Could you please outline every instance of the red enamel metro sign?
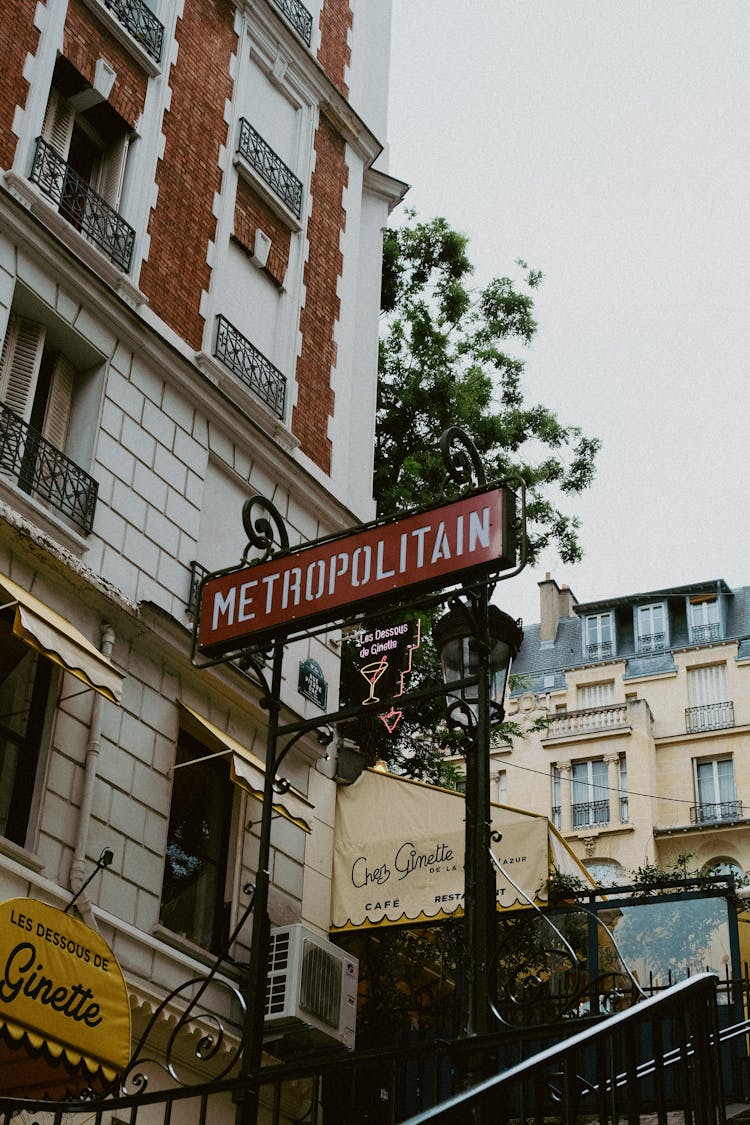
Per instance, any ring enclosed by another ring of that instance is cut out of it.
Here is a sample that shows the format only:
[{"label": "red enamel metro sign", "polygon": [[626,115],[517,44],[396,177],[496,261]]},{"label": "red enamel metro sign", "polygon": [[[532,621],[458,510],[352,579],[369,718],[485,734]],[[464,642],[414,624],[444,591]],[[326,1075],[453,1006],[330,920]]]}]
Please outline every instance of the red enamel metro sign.
[{"label": "red enamel metro sign", "polygon": [[410,593],[423,592],[514,567],[516,563],[516,542],[510,526],[514,513],[514,494],[503,486],[496,485],[441,506],[418,510],[387,522],[371,525],[302,546],[280,557],[207,576],[202,586],[198,631],[198,650],[207,655],[222,654],[282,631],[292,632],[345,617],[347,609],[359,613]]}]

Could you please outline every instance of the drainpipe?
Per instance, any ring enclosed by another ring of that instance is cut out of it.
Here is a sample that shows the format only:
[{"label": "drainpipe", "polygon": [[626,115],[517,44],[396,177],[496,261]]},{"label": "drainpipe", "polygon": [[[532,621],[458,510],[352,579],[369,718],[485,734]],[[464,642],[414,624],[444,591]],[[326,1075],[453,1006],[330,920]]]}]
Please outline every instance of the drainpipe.
[{"label": "drainpipe", "polygon": [[[91,903],[83,888],[86,869],[86,849],[93,803],[101,739],[103,697],[95,691],[91,714],[90,730],[86,756],[82,794],[74,856],[71,866],[69,880],[71,891],[77,896],[76,908],[85,924],[98,933],[98,928]],[[110,659],[114,645],[115,633],[111,626],[103,625],[100,650],[105,658]]]}]

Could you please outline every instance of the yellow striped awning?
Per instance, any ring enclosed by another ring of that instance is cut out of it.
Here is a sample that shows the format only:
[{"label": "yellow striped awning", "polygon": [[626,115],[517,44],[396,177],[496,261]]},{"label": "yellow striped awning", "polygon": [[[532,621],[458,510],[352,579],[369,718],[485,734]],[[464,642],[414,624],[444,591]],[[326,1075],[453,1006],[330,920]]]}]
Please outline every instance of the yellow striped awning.
[{"label": "yellow striped awning", "polygon": [[[230,780],[262,804],[264,790],[265,768],[260,759],[233,737],[220,729],[203,715],[181,702],[180,707],[197,723],[208,744],[219,747],[219,753],[230,753]],[[273,811],[306,832],[311,832],[310,813],[314,806],[299,790],[291,786],[288,791],[275,797]]]},{"label": "yellow striped awning", "polygon": [[83,634],[64,617],[4,575],[0,573],[0,597],[3,609],[15,605],[13,632],[17,637],[71,674],[88,687],[113,702],[119,704],[124,676],[115,667]]}]

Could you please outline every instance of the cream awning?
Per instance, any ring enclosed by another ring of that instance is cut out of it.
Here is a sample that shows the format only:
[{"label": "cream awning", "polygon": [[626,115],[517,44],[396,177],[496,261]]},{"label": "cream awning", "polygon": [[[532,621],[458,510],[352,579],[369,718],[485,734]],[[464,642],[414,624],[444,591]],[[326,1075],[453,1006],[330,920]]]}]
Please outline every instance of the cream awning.
[{"label": "cream awning", "polygon": [[[211,744],[220,747],[219,753],[229,753],[231,780],[255,799],[262,803],[264,788],[265,768],[260,759],[233,737],[220,729],[202,715],[181,702],[180,708],[191,717]],[[276,797],[273,806],[273,811],[306,832],[311,832],[309,817],[313,806],[302,793],[292,787],[287,792]]]},{"label": "cream awning", "polygon": [[[366,770],[353,785],[338,788],[335,824],[331,930],[341,930],[442,919],[463,911],[464,886],[465,804],[463,793],[442,789],[377,770]],[[494,804],[490,807],[492,827],[503,837],[491,847],[501,867],[496,880],[498,910],[522,908],[545,901],[547,878],[552,867],[587,878],[587,874],[545,816]]]},{"label": "cream awning", "polygon": [[113,702],[119,705],[124,677],[107,658],[64,617],[4,575],[0,574],[0,596],[3,606],[15,605],[14,634],[27,644],[77,678],[88,687]]}]

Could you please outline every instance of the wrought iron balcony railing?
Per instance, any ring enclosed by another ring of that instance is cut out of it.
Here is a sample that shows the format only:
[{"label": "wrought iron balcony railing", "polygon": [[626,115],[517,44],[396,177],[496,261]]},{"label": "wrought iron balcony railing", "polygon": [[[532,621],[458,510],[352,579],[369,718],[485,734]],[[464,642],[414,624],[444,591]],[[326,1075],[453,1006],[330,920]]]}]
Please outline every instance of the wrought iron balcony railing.
[{"label": "wrought iron balcony railing", "polygon": [[712,803],[702,803],[690,809],[691,822],[699,824],[712,822],[731,821],[743,818],[743,806],[741,801],[734,800]]},{"label": "wrought iron balcony railing", "polygon": [[690,626],[690,638],[692,643],[702,643],[713,640],[717,640],[721,638],[721,625],[717,622],[708,624],[694,625]]},{"label": "wrought iron balcony railing", "polygon": [[571,810],[572,828],[575,829],[605,825],[609,823],[610,817],[609,800],[588,802],[576,802],[571,804]]},{"label": "wrought iron balcony railing", "polygon": [[666,648],[666,635],[663,631],[658,633],[646,634],[640,635],[637,640],[637,650],[638,654],[663,653]]},{"label": "wrought iron balcony railing", "polygon": [[57,204],[60,212],[72,225],[103,250],[114,264],[127,273],[130,267],[135,237],[135,231],[103,198],[96,193],[84,179],[75,172],[50,144],[40,137],[37,141],[34,159],[30,177],[47,197]]},{"label": "wrought iron balcony railing", "polygon": [[245,118],[241,118],[239,142],[237,151],[258,174],[274,193],[297,219],[301,217],[302,203],[302,184],[300,180]]},{"label": "wrought iron balcony railing", "polygon": [[690,733],[698,731],[720,729],[735,726],[733,701],[724,701],[716,703],[690,707],[685,709],[686,723],[686,731]]},{"label": "wrought iron balcony railing", "polygon": [[261,352],[220,314],[217,318],[217,331],[214,355],[220,360],[251,390],[274,411],[277,416],[283,419],[285,407],[286,377]]},{"label": "wrought iron balcony railing", "polygon": [[613,646],[611,641],[607,641],[590,644],[586,646],[586,657],[593,660],[607,658],[613,655]]},{"label": "wrought iron balcony railing", "polygon": [[6,406],[0,402],[0,473],[12,476],[24,492],[38,496],[67,517],[87,535],[92,529],[99,485],[82,469]]},{"label": "wrought iron balcony railing", "polygon": [[164,26],[156,17],[143,0],[103,0],[105,7],[112,11],[116,18],[156,62],[160,62],[163,46]]},{"label": "wrought iron balcony railing", "polygon": [[312,15],[300,0],[273,0],[274,4],[309,47],[311,43],[312,33]]}]

